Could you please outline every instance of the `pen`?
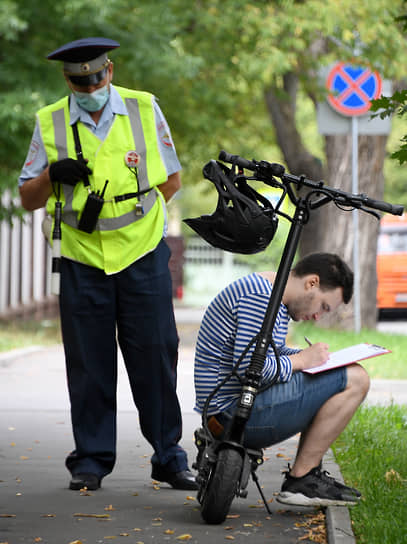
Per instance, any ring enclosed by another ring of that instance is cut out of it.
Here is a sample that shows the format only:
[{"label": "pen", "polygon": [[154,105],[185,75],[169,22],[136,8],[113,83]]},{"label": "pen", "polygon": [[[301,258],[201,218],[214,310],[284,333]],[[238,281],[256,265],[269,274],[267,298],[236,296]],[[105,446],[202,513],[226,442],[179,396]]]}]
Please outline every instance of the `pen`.
[{"label": "pen", "polygon": [[305,340],[309,346],[312,346],[312,342],[305,336],[304,337]]}]

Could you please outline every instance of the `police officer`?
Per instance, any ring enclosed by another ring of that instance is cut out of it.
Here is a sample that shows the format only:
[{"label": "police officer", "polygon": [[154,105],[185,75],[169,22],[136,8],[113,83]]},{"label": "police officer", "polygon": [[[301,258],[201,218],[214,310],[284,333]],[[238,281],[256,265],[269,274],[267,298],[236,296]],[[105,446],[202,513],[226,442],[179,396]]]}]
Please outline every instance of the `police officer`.
[{"label": "police officer", "polygon": [[112,85],[113,65],[106,53],[120,46],[118,42],[103,38],[85,38],[68,43],[48,55],[48,59],[62,61],[63,73],[71,94],[39,110],[29,152],[19,180],[21,203],[27,211],[45,206],[50,216],[55,216],[55,209],[61,209],[60,309],[75,448],[66,458],[66,465],[71,474],[70,489],[98,489],[104,476],[113,471],[116,455],[116,418],[117,342],[122,352],[134,400],[139,413],[141,430],[154,449],[151,478],[170,484],[174,489],[196,489],[196,482],[188,467],[186,452],[179,445],[182,429],[180,408],[176,393],[176,375],[178,340],[172,302],[171,278],[168,267],[170,252],[164,240],[166,229],[166,203],[180,187],[180,166],[167,123],[153,95]]}]

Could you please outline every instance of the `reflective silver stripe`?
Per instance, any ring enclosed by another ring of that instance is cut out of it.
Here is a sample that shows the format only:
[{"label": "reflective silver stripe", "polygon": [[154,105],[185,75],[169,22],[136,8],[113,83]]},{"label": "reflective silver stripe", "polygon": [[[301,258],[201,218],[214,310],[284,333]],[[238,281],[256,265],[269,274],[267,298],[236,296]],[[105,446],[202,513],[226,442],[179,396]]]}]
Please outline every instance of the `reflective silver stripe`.
[{"label": "reflective silver stripe", "polygon": [[54,130],[54,138],[57,154],[58,160],[60,160],[68,157],[67,150],[67,139],[66,132],[65,121],[64,108],[54,111],[52,115]]},{"label": "reflective silver stripe", "polygon": [[134,98],[125,98],[125,103],[129,116],[130,123],[137,153],[145,159],[141,161],[138,167],[138,176],[139,186],[138,190],[142,191],[150,188],[147,170],[147,152],[143,129],[139,109],[138,100]]},{"label": "reflective silver stripe", "polygon": [[[118,217],[108,218],[100,218],[97,222],[95,230],[104,231],[110,231],[120,229],[133,223],[144,217],[153,207],[158,196],[157,192],[153,188],[147,195],[143,202],[143,208],[144,212],[142,215],[138,214],[136,208]],[[64,207],[64,211],[62,214],[62,222],[74,228],[78,228],[78,222],[77,213],[72,210],[68,211],[67,212]]]},{"label": "reflective silver stripe", "polygon": [[[59,110],[57,110],[52,113],[53,124],[54,128],[54,136],[55,146],[57,150],[57,156],[58,160],[68,158],[67,147],[67,139],[65,119],[64,109],[62,108]],[[64,208],[68,210],[72,210],[72,206],[74,187],[70,185],[64,184],[63,188],[65,199],[65,204]]]}]

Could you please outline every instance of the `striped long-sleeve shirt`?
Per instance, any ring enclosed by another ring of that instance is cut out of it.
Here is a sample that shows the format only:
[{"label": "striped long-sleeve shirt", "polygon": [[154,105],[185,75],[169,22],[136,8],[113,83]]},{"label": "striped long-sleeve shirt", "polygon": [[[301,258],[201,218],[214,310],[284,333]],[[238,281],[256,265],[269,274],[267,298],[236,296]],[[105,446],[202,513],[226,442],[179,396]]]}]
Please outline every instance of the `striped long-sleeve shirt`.
[{"label": "striped long-sleeve shirt", "polygon": [[[272,284],[260,274],[253,273],[230,284],[217,295],[207,308],[200,327],[196,346],[194,375],[196,398],[195,410],[202,413],[207,398],[214,389],[231,371],[250,342],[260,332],[272,289]],[[280,357],[281,368],[279,381],[284,382],[291,380],[292,370],[290,356],[300,350],[288,348],[285,343],[288,329],[289,315],[286,307],[281,303],[278,313],[272,335]],[[239,397],[241,386],[237,378],[233,376],[220,389],[211,401],[208,412],[209,415],[224,411]],[[277,371],[277,363],[273,348],[269,345],[262,375],[262,384],[270,383]],[[255,344],[254,342],[239,365],[238,374],[243,377],[251,359]]]}]

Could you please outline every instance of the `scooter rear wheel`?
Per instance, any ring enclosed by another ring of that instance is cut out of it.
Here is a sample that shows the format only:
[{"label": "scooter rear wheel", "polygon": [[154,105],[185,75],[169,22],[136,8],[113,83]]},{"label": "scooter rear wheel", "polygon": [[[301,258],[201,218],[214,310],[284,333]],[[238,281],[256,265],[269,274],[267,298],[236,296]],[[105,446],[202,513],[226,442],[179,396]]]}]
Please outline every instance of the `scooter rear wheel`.
[{"label": "scooter rear wheel", "polygon": [[209,524],[220,524],[225,520],[230,508],[233,499],[237,492],[243,464],[243,460],[241,455],[236,449],[223,449],[219,452],[216,464],[212,472],[203,497],[201,505],[201,513],[203,520]]}]

